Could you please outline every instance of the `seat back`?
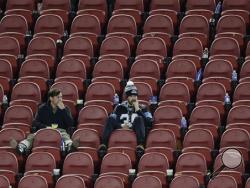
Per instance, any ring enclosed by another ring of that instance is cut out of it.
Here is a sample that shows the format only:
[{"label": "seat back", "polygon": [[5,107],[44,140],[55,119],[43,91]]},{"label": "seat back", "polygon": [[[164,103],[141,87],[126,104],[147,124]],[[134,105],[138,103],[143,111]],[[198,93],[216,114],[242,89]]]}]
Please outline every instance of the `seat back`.
[{"label": "seat back", "polygon": [[134,132],[130,130],[120,129],[113,131],[109,139],[109,147],[125,147],[136,148],[137,144],[137,140],[136,136]]},{"label": "seat back", "polygon": [[184,187],[191,188],[196,188],[200,187],[199,182],[194,176],[182,175],[178,176],[176,176],[172,181],[170,185],[170,188],[179,188],[183,186],[184,185],[186,186]]},{"label": "seat back", "polygon": [[21,140],[25,139],[25,134],[22,130],[15,128],[5,128],[0,131],[0,147],[9,146],[10,141],[11,139],[15,139],[18,142],[23,141]]},{"label": "seat back", "polygon": [[89,176],[89,177],[94,174],[94,166],[92,158],[89,154],[81,152],[75,152],[67,155],[64,161],[63,168],[63,174],[81,174]]},{"label": "seat back", "polygon": [[2,151],[0,153],[0,169],[2,170],[6,170],[14,172],[16,174],[17,174],[19,170],[18,163],[16,156],[13,153]]},{"label": "seat back", "polygon": [[122,179],[120,177],[112,175],[105,175],[98,177],[95,183],[94,187],[97,188],[109,187],[110,188],[124,188],[124,183]]},{"label": "seat back", "polygon": [[36,132],[33,143],[33,147],[46,146],[50,146],[60,148],[61,144],[61,135],[59,131],[55,129],[41,129]]},{"label": "seat back", "polygon": [[0,22],[0,33],[9,32],[15,32],[20,33],[25,35],[27,33],[28,29],[28,24],[26,20],[23,16],[19,15],[7,15],[3,17]]},{"label": "seat back", "polygon": [[34,170],[42,170],[50,172],[53,172],[53,168],[54,170],[56,167],[56,163],[55,159],[53,155],[47,152],[35,152],[31,154],[30,154],[27,159],[25,166],[25,170],[26,172]]},{"label": "seat back", "polygon": [[162,187],[162,183],[161,183],[160,179],[155,176],[147,175],[144,175],[137,177],[134,181],[132,185],[132,188],[136,188],[147,187],[147,186],[155,188],[160,188]]},{"label": "seat back", "polygon": [[60,177],[56,183],[56,184],[55,188],[66,188],[71,186],[75,188],[85,188],[85,184],[83,179],[81,177],[74,175],[64,175]]},{"label": "seat back", "polygon": [[166,105],[167,106],[162,106],[158,107],[154,113],[154,124],[163,123],[173,123],[179,125],[180,125],[182,116],[182,112],[181,111],[178,107]]},{"label": "seat back", "polygon": [[48,188],[48,186],[47,182],[45,178],[39,175],[28,175],[23,177],[22,178],[19,183],[18,186],[18,188],[33,188],[35,184],[37,186],[35,187],[44,188]]},{"label": "seat back", "polygon": [[20,48],[19,43],[16,38],[5,36],[4,37],[0,37],[0,42],[1,44],[5,44],[6,45],[1,45],[0,48],[0,54],[7,54],[15,56],[16,59],[20,53]]},{"label": "seat back", "polygon": [[76,102],[79,98],[78,94],[78,90],[75,84],[71,82],[61,81],[63,82],[58,82],[53,84],[51,87],[51,89],[58,89],[62,92],[63,98],[63,99],[72,101],[76,103]]},{"label": "seat back", "polygon": [[238,105],[240,106],[236,106],[230,109],[227,119],[227,124],[236,123],[249,123],[250,113],[249,115],[250,111],[249,112],[250,108],[250,107],[245,105]]},{"label": "seat back", "polygon": [[233,177],[228,175],[219,175],[209,181],[208,186],[208,188],[215,188],[219,186],[223,185],[223,187],[233,188],[237,188],[237,186],[238,188],[237,183]]}]

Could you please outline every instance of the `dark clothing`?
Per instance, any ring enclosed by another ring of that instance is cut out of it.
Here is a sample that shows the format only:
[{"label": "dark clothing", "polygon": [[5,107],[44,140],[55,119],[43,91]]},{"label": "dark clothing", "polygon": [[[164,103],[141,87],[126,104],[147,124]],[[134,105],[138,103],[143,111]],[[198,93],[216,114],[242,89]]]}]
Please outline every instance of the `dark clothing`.
[{"label": "dark clothing", "polygon": [[48,127],[51,127],[52,124],[58,124],[58,128],[60,128],[66,130],[70,127],[74,126],[73,125],[73,119],[70,111],[68,107],[66,107],[63,109],[57,108],[56,112],[54,113],[51,105],[50,102],[49,102],[42,104],[39,108],[34,121],[33,124],[34,128],[35,126],[37,130]]},{"label": "dark clothing", "polygon": [[103,136],[103,144],[108,145],[108,143],[111,133],[116,129],[120,129],[124,123],[124,122],[128,122],[130,126],[129,127],[129,128],[134,130],[136,134],[137,140],[138,145],[143,145],[145,141],[145,125],[149,125],[152,121],[152,116],[150,112],[148,112],[145,106],[140,105],[140,110],[139,110],[135,112],[135,111],[134,107],[129,106],[128,102],[126,101],[119,105],[117,106],[114,111],[108,118],[104,129]]}]

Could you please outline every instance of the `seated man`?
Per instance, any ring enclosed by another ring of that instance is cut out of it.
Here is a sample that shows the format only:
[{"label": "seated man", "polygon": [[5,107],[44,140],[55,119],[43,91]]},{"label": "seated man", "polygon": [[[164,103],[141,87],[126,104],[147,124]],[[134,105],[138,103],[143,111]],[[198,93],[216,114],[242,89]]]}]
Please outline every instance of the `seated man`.
[{"label": "seated man", "polygon": [[132,81],[128,81],[128,82],[125,88],[125,92],[127,97],[127,100],[123,102],[119,105],[117,105],[113,113],[108,117],[107,122],[105,126],[103,134],[102,139],[103,144],[100,147],[101,150],[105,150],[107,148],[109,139],[112,132],[116,129],[132,129],[135,131],[137,139],[138,146],[137,147],[138,150],[144,150],[143,146],[145,141],[145,125],[149,125],[152,121],[152,116],[150,112],[148,112],[145,106],[139,104],[137,96],[138,96],[138,91],[136,87]]},{"label": "seated man", "polygon": [[[48,92],[48,99],[47,103],[42,104],[39,108],[34,121],[33,120],[33,125],[36,129],[37,130],[44,128],[50,128],[59,130],[60,132],[65,145],[69,151],[73,145],[72,141],[66,131],[67,129],[68,128],[73,126],[73,119],[69,108],[64,106],[62,99],[62,95],[61,91],[56,89],[53,89]],[[31,149],[35,134],[29,134],[26,139],[21,141],[19,144],[15,140],[11,140],[11,143],[10,143],[13,148],[17,148],[18,152],[21,153],[25,153],[26,150],[30,150]]]}]

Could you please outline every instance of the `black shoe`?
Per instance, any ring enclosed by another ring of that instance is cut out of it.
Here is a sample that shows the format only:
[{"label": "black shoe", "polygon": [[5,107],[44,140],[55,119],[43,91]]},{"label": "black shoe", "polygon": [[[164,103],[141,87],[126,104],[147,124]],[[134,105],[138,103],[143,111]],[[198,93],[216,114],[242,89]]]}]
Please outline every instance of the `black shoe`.
[{"label": "black shoe", "polygon": [[23,143],[18,144],[18,143],[15,139],[11,139],[10,142],[10,147],[14,149],[16,149],[17,153],[21,155],[25,154],[27,150],[27,149],[26,145],[22,144]]},{"label": "black shoe", "polygon": [[68,145],[67,147],[67,151],[68,153],[72,152],[76,152],[78,147],[79,147],[80,143],[79,140],[73,140],[72,144]]},{"label": "black shoe", "polygon": [[99,151],[102,150],[102,151],[106,151],[107,150],[107,146],[105,144],[101,144],[99,147]]},{"label": "black shoe", "polygon": [[136,148],[136,152],[139,153],[143,153],[144,151],[144,146],[142,145],[138,145]]}]

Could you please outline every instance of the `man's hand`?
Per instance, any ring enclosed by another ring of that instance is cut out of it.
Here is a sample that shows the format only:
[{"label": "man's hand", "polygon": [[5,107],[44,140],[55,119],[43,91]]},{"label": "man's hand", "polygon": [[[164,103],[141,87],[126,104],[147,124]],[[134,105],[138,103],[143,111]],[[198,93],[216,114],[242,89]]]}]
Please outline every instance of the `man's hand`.
[{"label": "man's hand", "polygon": [[136,111],[140,110],[139,105],[139,103],[137,99],[133,102],[133,103],[135,110]]},{"label": "man's hand", "polygon": [[58,106],[59,109],[63,110],[65,107],[62,101],[59,101],[57,106]]},{"label": "man's hand", "polygon": [[123,129],[129,129],[129,125],[128,122],[125,122],[125,123],[121,125]]}]

